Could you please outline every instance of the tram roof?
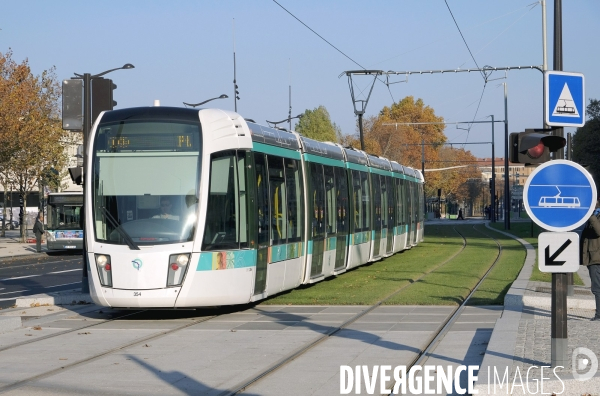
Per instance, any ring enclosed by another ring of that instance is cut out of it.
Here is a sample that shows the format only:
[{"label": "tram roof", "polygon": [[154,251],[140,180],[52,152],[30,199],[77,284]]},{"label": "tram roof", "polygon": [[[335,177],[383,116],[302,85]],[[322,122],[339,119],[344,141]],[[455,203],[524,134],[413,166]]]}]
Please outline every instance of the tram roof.
[{"label": "tram roof", "polygon": [[296,135],[290,132],[269,127],[250,122],[247,123],[251,133],[252,141],[254,142],[261,143],[294,150],[299,150],[300,148]]},{"label": "tram roof", "polygon": [[136,107],[114,110],[105,112],[102,118],[102,123],[111,122],[115,122],[125,120],[129,121],[144,120],[150,120],[154,119],[192,122],[199,122],[199,109],[193,109],[177,107],[153,106],[147,106],[145,107]]},{"label": "tram roof", "polygon": [[367,154],[362,151],[360,151],[350,147],[345,147],[344,151],[346,155],[347,162],[355,163],[358,164],[368,166],[368,163]]},{"label": "tram roof", "polygon": [[329,142],[322,142],[301,136],[300,138],[302,142],[303,152],[309,154],[333,159],[341,161],[344,161],[344,156],[341,148],[333,143]]},{"label": "tram roof", "polygon": [[368,155],[368,159],[371,167],[384,170],[392,170],[392,168],[389,161],[385,158],[380,157],[373,155]]}]

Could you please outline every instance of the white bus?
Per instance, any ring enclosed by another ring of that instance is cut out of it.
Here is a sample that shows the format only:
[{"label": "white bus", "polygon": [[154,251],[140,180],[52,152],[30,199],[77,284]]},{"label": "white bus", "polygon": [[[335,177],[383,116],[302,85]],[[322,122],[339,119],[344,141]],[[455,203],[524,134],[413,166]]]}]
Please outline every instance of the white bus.
[{"label": "white bus", "polygon": [[79,249],[83,249],[83,232],[81,223],[81,219],[83,202],[83,194],[80,192],[65,192],[61,193],[49,193],[48,198],[46,232],[47,246],[48,250]]}]

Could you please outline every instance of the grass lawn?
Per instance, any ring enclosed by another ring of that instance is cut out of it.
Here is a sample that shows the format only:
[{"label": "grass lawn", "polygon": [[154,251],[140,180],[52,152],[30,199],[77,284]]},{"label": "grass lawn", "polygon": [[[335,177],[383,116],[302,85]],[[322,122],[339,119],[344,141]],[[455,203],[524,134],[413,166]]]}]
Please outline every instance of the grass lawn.
[{"label": "grass lawn", "polygon": [[[537,225],[530,222],[512,222],[510,225],[511,230],[505,231],[525,240],[537,249],[537,239],[540,233],[546,231]],[[536,260],[530,280],[532,281],[551,282],[553,276],[549,273],[543,273],[539,271],[537,260],[537,254],[536,256]],[[583,282],[577,273],[574,273],[573,280],[574,278],[574,284],[584,286]],[[491,225],[492,227],[498,230],[504,231],[504,226],[503,222],[497,222]],[[533,227],[533,237],[531,236]]]},{"label": "grass lawn", "polygon": [[380,261],[365,265],[349,271],[337,277],[332,277],[312,285],[306,285],[266,300],[261,304],[317,305],[321,304],[336,305],[369,305],[381,300],[400,288],[407,285],[423,274],[431,270],[458,252],[463,247],[463,240],[449,225],[439,227],[426,227],[425,241],[418,246]]},{"label": "grass lawn", "polygon": [[[472,225],[426,226],[425,242],[409,250],[377,262],[362,266],[336,277],[332,277],[312,285],[306,285],[273,297],[261,303],[264,304],[299,305],[371,305],[383,299],[403,287],[402,291],[390,299],[386,304],[414,305],[456,305],[463,301],[475,285],[496,259],[498,252],[496,243],[484,233],[499,239],[503,249],[500,261],[472,299],[470,304],[501,304],[506,292],[516,277],[524,261],[525,251],[519,243],[510,238],[479,225],[474,229]],[[463,240],[453,228],[457,230],[467,238],[467,246],[463,252],[453,259],[448,261],[452,256],[460,251],[463,245]],[[438,269],[433,270],[443,262],[448,262]],[[420,280],[415,282],[422,274],[427,274]]]},{"label": "grass lawn", "polygon": [[477,283],[493,263],[498,254],[497,245],[493,240],[481,233],[486,233],[485,226],[481,225],[475,229],[470,225],[456,227],[467,239],[467,247],[462,254],[438,270],[431,273],[391,299],[385,304],[406,305],[456,305],[461,304]]}]

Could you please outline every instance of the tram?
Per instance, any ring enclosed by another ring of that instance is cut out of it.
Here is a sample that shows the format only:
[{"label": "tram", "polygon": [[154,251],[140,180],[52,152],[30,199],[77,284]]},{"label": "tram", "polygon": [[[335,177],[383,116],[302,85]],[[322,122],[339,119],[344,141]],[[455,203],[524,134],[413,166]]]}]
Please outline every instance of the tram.
[{"label": "tram", "polygon": [[236,113],[217,109],[192,109],[156,106],[106,111],[96,120],[90,138],[85,192],[88,272],[91,298],[99,305],[123,308],[176,308],[246,304],[306,284],[314,283],[361,265],[378,260],[416,245],[423,240],[423,175],[418,171],[391,161],[333,143],[318,142],[292,132],[266,127],[245,119]]}]

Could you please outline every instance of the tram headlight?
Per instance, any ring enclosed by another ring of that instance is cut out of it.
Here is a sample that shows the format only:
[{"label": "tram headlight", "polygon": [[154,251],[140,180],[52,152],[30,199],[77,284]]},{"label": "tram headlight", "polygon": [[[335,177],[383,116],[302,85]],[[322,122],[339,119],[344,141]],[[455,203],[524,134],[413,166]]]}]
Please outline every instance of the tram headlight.
[{"label": "tram headlight", "polygon": [[190,254],[174,254],[169,256],[168,271],[167,287],[176,286],[180,286],[182,283],[185,277],[190,259]]},{"label": "tram headlight", "polygon": [[96,264],[100,281],[102,286],[107,287],[112,287],[112,274],[111,267],[110,256],[101,254],[96,254],[95,257]]}]

